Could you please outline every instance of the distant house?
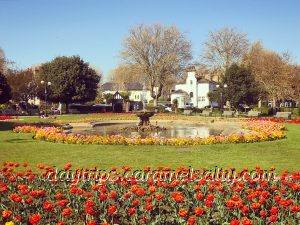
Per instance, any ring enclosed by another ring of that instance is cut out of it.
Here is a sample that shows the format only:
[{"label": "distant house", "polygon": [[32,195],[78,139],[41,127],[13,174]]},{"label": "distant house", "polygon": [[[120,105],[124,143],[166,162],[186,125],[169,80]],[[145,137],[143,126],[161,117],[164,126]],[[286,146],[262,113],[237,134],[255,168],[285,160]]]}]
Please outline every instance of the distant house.
[{"label": "distant house", "polygon": [[138,83],[126,83],[121,85],[116,83],[111,82],[107,82],[102,85],[102,93],[104,94],[111,93],[109,94],[114,94],[118,91],[119,93],[126,92],[129,94],[129,100],[132,101],[140,102],[141,101],[145,103],[149,103],[152,99],[150,90],[146,89],[142,84]]},{"label": "distant house", "polygon": [[217,89],[216,84],[217,86],[217,82],[208,80],[202,77],[198,77],[195,70],[192,69],[187,72],[187,76],[185,81],[184,83],[180,83],[175,85],[175,89],[171,94],[171,100],[172,104],[175,99],[177,99],[178,103],[178,108],[184,108],[188,106],[199,108],[204,108],[204,107],[216,104],[217,103],[212,103],[209,101],[208,94],[210,92]]}]

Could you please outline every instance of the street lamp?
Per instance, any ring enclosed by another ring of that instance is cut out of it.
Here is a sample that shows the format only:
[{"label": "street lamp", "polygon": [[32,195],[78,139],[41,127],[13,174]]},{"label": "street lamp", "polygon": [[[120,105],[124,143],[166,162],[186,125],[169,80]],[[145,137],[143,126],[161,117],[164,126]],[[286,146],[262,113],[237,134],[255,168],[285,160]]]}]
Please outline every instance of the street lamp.
[{"label": "street lamp", "polygon": [[223,112],[223,93],[224,89],[228,87],[227,84],[221,85],[217,84],[216,87],[219,88],[220,88],[221,103],[221,112]]},{"label": "street lamp", "polygon": [[51,82],[47,81],[49,82],[46,82],[42,80],[41,83],[43,85],[45,85],[44,94],[45,92],[45,117],[47,117],[47,86],[51,86]]}]

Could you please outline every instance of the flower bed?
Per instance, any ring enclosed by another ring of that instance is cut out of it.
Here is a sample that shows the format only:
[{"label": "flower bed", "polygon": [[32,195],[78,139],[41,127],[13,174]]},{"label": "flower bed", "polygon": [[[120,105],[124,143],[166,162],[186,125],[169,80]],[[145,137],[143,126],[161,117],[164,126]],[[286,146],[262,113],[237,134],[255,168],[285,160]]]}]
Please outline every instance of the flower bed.
[{"label": "flower bed", "polygon": [[284,126],[270,121],[252,121],[243,125],[242,127],[255,132],[244,134],[233,134],[226,136],[222,135],[214,136],[210,136],[206,138],[194,137],[196,138],[160,138],[151,136],[146,138],[131,138],[118,135],[108,136],[89,135],[71,134],[67,134],[62,132],[61,128],[49,127],[27,126],[18,126],[13,129],[13,132],[20,133],[35,133],[34,138],[38,140],[43,140],[53,142],[60,142],[68,144],[89,144],[112,145],[118,144],[127,145],[169,145],[173,146],[194,145],[220,144],[229,143],[245,143],[275,140],[285,138]]},{"label": "flower bed", "polygon": [[279,123],[287,123],[300,124],[300,119],[290,119],[292,120],[287,119],[273,118],[255,118],[251,119],[247,119],[250,121],[269,121]]},{"label": "flower bed", "polygon": [[14,117],[12,116],[0,116],[0,121],[9,120],[14,119]]},{"label": "flower bed", "polygon": [[[256,176],[251,175],[247,168],[234,175],[234,168],[226,172],[228,179],[222,179],[200,170],[193,173],[188,169],[181,167],[174,171],[175,176],[170,177],[173,171],[169,168],[160,167],[153,171],[148,167],[141,171],[151,175],[144,179],[139,179],[131,170],[130,166],[123,166],[122,169],[112,168],[109,174],[111,179],[106,179],[103,173],[98,174],[96,168],[83,170],[77,169],[72,179],[57,175],[71,171],[72,164],[68,163],[59,173],[52,167],[38,164],[39,172],[34,174],[30,168],[19,168],[21,164],[10,162],[4,162],[0,174],[0,194],[1,212],[0,222],[7,225],[18,224],[33,224],[42,225],[49,224],[66,225],[77,224],[98,225],[158,224],[175,225],[186,224],[190,225],[199,224],[211,224],[218,225],[224,224],[237,225],[272,224],[300,224],[300,194],[300,172],[295,172],[291,174],[287,171],[278,177],[273,173],[274,167],[269,172],[268,179],[263,179],[263,170],[258,167],[254,171]],[[27,163],[22,166],[27,167]]]}]

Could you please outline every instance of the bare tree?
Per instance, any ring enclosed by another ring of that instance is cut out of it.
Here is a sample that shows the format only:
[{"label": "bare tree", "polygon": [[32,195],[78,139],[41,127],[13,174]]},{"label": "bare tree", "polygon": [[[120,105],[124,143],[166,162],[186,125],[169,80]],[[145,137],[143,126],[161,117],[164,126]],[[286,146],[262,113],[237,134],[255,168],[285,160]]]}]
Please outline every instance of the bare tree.
[{"label": "bare tree", "polygon": [[5,75],[6,75],[9,69],[10,66],[11,68],[14,64],[14,62],[9,60],[6,58],[4,50],[0,47],[0,73],[4,74]]},{"label": "bare tree", "polygon": [[129,32],[129,36],[125,39],[121,56],[126,63],[130,65],[138,65],[140,71],[141,71],[149,85],[151,91],[151,95],[154,100],[154,105],[157,105],[157,100],[161,95],[163,89],[171,77],[175,77],[179,75],[182,70],[191,59],[191,43],[186,39],[185,35],[178,30],[175,26],[166,27],[159,24],[154,25],[140,25],[131,29]]},{"label": "bare tree", "polygon": [[109,81],[116,83],[118,89],[124,89],[125,86],[123,85],[126,83],[133,83],[135,82],[140,83],[145,85],[144,76],[143,76],[139,66],[135,65],[120,65],[116,67],[116,68],[109,72],[109,76],[108,77]]},{"label": "bare tree", "polygon": [[255,76],[256,80],[262,83],[268,95],[268,98],[272,100],[273,107],[275,107],[279,101],[290,97],[292,93],[291,86],[289,82],[291,78],[292,74],[292,70],[290,65],[288,62],[288,57],[285,55],[281,56],[275,52],[267,50],[263,48],[260,42],[254,43],[249,52],[245,57],[244,62],[250,68],[252,72]]},{"label": "bare tree", "polygon": [[202,61],[213,70],[219,70],[220,74],[224,75],[225,71],[229,68],[231,64],[240,62],[244,55],[248,51],[249,43],[247,38],[247,34],[241,33],[237,31],[234,28],[226,27],[219,30],[210,32],[207,40],[204,44],[204,51],[202,57]]},{"label": "bare tree", "polygon": [[4,73],[6,67],[6,63],[5,54],[2,48],[0,48],[0,73]]},{"label": "bare tree", "polygon": [[300,66],[298,65],[294,66],[293,67],[292,74],[289,81],[290,83],[291,88],[292,92],[291,97],[294,101],[298,102],[298,107],[300,108],[300,76]]}]

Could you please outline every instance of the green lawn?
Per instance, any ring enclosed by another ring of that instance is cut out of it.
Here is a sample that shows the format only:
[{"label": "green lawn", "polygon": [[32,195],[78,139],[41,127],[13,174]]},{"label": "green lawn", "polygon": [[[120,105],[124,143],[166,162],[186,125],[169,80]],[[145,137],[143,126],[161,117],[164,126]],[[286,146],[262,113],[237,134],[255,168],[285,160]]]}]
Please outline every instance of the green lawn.
[{"label": "green lawn", "polygon": [[[75,167],[97,167],[103,169],[109,169],[112,167],[120,167],[123,165],[128,165],[140,170],[146,166],[156,167],[160,165],[169,167],[176,168],[180,165],[185,166],[190,166],[194,168],[204,168],[214,169],[216,166],[226,168],[234,167],[240,169],[247,167],[252,168],[259,164],[264,169],[268,169],[272,166],[275,166],[277,171],[283,171],[284,169],[295,170],[299,170],[300,160],[300,125],[292,124],[286,124],[287,128],[287,139],[277,141],[245,144],[226,144],[179,147],[167,146],[126,146],[76,145],[72,145],[33,140],[31,134],[15,134],[11,132],[11,122],[0,122],[0,162],[4,161],[27,162],[34,166],[38,163],[42,163],[48,165],[62,166],[68,162],[72,162]],[[64,116],[63,120],[78,119],[84,117],[82,116]],[[38,121],[40,119],[34,118],[24,118],[26,122]]]}]

